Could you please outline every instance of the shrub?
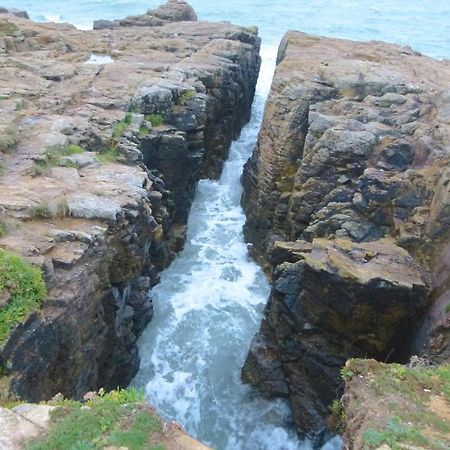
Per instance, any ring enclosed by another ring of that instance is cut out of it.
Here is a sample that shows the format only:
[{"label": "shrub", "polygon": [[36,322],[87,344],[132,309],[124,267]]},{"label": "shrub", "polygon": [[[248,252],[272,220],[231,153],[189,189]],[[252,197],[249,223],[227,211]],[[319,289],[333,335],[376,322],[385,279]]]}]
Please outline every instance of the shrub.
[{"label": "shrub", "polygon": [[0,249],[0,293],[7,293],[10,297],[6,305],[0,309],[0,345],[4,343],[8,337],[12,329],[26,318],[30,312],[39,308],[46,294],[46,288],[42,276],[41,270],[27,262],[18,256],[3,249]]}]

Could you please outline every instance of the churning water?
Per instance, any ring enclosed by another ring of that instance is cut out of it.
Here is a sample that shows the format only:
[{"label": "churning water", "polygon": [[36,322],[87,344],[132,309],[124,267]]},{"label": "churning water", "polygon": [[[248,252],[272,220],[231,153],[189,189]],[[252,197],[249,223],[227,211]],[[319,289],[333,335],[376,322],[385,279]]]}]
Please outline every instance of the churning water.
[{"label": "churning water", "polygon": [[[250,0],[189,0],[202,20],[227,20],[244,25],[258,25],[263,39],[263,63],[251,120],[233,146],[220,181],[200,181],[188,226],[188,239],[186,247],[169,269],[164,272],[160,284],[152,290],[155,306],[155,317],[140,340],[141,368],[133,384],[146,389],[148,398],[166,418],[179,421],[190,433],[219,450],[310,450],[310,443],[298,441],[292,427],[289,408],[284,401],[266,399],[240,381],[240,370],[252,338],[258,328],[269,287],[262,272],[249,257],[242,236],[242,228],[245,218],[239,204],[241,189],[239,180],[244,162],[251,153],[255,144],[272,75],[277,46],[286,29],[295,29],[315,34],[360,40],[374,39],[406,44],[431,56],[441,58],[450,57],[450,0]],[[112,19],[140,13],[159,4],[160,0],[81,0],[75,1],[47,0],[0,0],[3,6],[26,9],[34,20],[71,22],[81,28],[90,28],[94,19]],[[338,449],[341,443],[336,439],[324,446],[326,450]]]},{"label": "churning water", "polygon": [[243,165],[253,150],[262,118],[263,107],[274,66],[272,54],[262,55],[264,59],[251,120],[242,132],[241,137],[233,144],[220,181],[200,181],[188,224],[188,235],[186,247],[169,269],[164,272],[160,284],[151,291],[155,306],[155,318],[140,339],[141,368],[133,384],[145,388],[149,400],[167,417],[176,419],[194,436],[218,449],[238,450],[265,449],[310,449],[309,443],[300,443],[292,428],[289,409],[285,401],[266,399],[240,381],[240,373],[251,339],[257,330],[269,291],[268,283],[259,267],[249,258],[242,233],[245,217],[239,204],[241,193],[240,176]]}]

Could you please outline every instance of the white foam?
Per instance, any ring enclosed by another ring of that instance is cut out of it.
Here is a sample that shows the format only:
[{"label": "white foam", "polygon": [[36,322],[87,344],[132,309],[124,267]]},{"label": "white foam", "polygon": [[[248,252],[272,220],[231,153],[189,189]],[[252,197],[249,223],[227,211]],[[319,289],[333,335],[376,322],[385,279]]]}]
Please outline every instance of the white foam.
[{"label": "white foam", "polygon": [[86,64],[99,65],[110,64],[116,62],[109,55],[93,54],[91,54],[89,59],[84,63]]}]

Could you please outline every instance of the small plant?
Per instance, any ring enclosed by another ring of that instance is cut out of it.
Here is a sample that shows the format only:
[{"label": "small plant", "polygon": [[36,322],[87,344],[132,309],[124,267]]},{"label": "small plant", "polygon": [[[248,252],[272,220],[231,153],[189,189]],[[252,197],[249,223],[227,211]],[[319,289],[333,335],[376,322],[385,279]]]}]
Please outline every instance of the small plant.
[{"label": "small plant", "polygon": [[31,209],[31,216],[35,218],[44,219],[48,219],[52,217],[52,214],[49,206],[48,203],[44,202],[40,204],[35,206]]},{"label": "small plant", "polygon": [[328,422],[329,428],[337,433],[341,434],[344,430],[346,418],[342,402],[339,400],[334,400],[332,404],[330,405],[329,409],[331,413]]},{"label": "small plant", "polygon": [[133,116],[131,112],[128,112],[123,120],[116,124],[114,128],[112,133],[112,137],[114,141],[118,141],[128,128],[132,122]]},{"label": "small plant", "polygon": [[74,168],[79,169],[79,165],[77,163],[70,161],[61,161],[61,158],[70,156],[77,154],[83,153],[87,150],[77,145],[71,144],[67,146],[57,146],[48,148],[45,152],[44,159],[38,160],[33,163],[32,170],[32,175],[36,176],[49,175],[52,168],[57,166]]},{"label": "small plant", "polygon": [[189,91],[184,91],[180,96],[177,103],[180,105],[186,106],[190,100],[194,98],[196,95],[196,91],[194,90],[187,90]]},{"label": "small plant", "polygon": [[4,343],[9,335],[14,326],[21,322],[27,317],[29,313],[39,308],[46,294],[46,288],[42,276],[41,270],[27,262],[18,256],[3,249],[0,249],[0,293],[6,293],[9,298],[6,305],[0,308],[0,345]]},{"label": "small plant", "polygon": [[345,380],[349,379],[354,375],[353,371],[352,371],[344,366],[341,370],[341,377]]},{"label": "small plant", "polygon": [[145,120],[149,122],[150,122],[153,127],[158,127],[164,124],[164,117],[160,114],[152,114],[145,116]]},{"label": "small plant", "polygon": [[0,136],[0,151],[4,153],[11,153],[16,147],[18,142],[17,133],[17,129],[15,125],[9,125],[3,132]]}]

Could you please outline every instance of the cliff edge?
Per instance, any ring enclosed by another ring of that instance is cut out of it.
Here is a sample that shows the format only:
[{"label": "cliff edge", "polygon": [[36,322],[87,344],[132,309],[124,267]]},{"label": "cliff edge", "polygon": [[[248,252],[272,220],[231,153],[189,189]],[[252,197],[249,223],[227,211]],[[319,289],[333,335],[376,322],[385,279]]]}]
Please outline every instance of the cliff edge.
[{"label": "cliff edge", "polygon": [[448,290],[449,199],[450,123],[450,62],[433,60],[408,48],[377,42],[364,43],[318,37],[288,31],[280,46],[277,66],[257,146],[244,171],[242,203],[247,215],[245,234],[254,254],[272,276],[273,286],[259,333],[254,339],[243,370],[243,378],[267,393],[290,397],[298,431],[309,432],[325,427],[329,405],[341,392],[340,371],[349,357],[372,357],[382,361],[406,362],[414,354],[425,355],[435,363],[449,361],[450,294]]},{"label": "cliff edge", "polygon": [[[0,241],[6,278],[0,280],[0,316],[7,326],[0,330],[0,397],[17,397],[31,401],[45,400],[60,392],[67,397],[81,397],[87,391],[126,385],[136,373],[139,363],[136,340],[154,313],[148,289],[158,282],[158,274],[183,246],[188,213],[198,178],[219,175],[231,143],[249,117],[260,63],[258,34],[227,23],[197,22],[194,11],[185,2],[171,1],[151,13],[162,22],[143,24],[140,17],[129,18],[113,27],[83,32],[68,24],[38,23],[10,14],[0,14]],[[36,275],[29,293],[23,282],[33,270],[17,262],[17,256],[41,270],[45,284],[45,296]]]}]

